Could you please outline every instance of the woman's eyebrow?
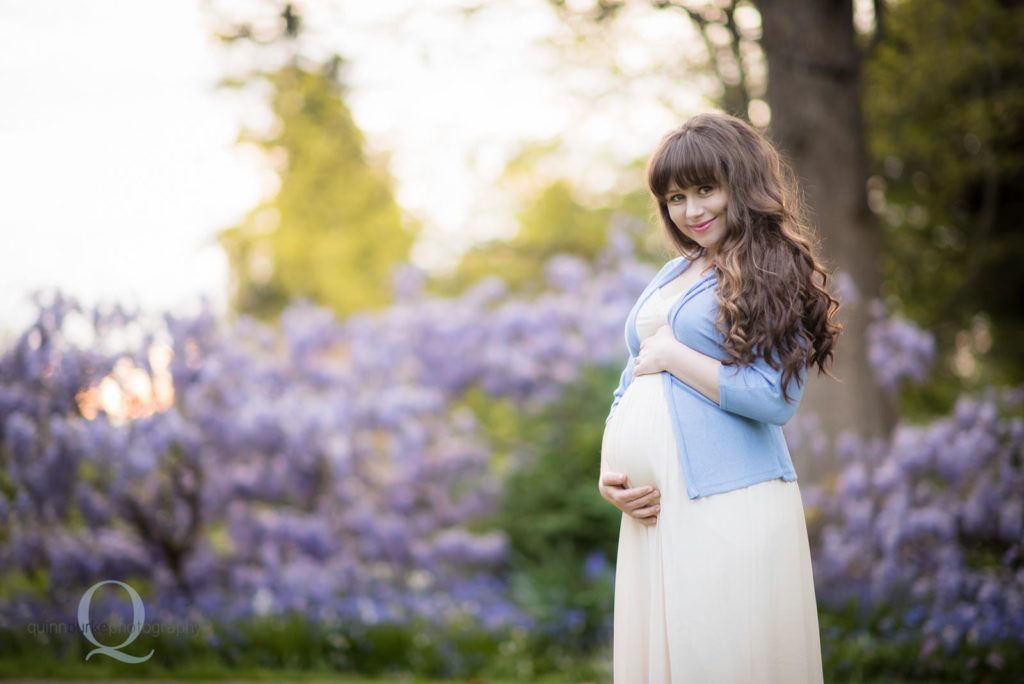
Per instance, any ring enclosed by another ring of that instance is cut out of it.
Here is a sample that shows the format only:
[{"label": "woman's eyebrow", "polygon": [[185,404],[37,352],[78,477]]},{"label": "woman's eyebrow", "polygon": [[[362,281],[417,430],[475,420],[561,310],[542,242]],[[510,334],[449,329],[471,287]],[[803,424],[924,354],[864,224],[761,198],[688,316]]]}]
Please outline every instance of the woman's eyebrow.
[{"label": "woman's eyebrow", "polygon": [[709,182],[698,183],[687,187],[688,188],[681,188],[675,185],[670,188],[666,191],[666,195],[679,192],[685,192],[687,189],[692,188],[699,189],[705,186],[716,187],[717,183],[709,181]]}]

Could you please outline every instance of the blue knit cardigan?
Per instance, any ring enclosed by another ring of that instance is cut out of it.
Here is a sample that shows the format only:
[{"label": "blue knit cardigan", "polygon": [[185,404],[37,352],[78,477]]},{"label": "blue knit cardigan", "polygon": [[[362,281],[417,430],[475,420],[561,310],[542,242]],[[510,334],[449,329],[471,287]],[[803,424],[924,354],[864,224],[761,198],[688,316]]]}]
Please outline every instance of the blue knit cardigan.
[{"label": "blue knit cardigan", "polygon": [[[800,368],[799,383],[792,379],[788,388],[791,401],[784,400],[781,384],[781,370],[774,370],[762,356],[748,366],[720,366],[718,374],[720,401],[716,403],[666,370],[660,373],[689,498],[696,499],[777,478],[793,482],[797,477],[781,427],[794,415],[801,399],[806,378],[806,367]],[[693,285],[675,301],[668,314],[668,321],[678,341],[706,355],[722,361],[728,359],[721,334],[714,325],[718,306],[715,293],[716,277],[713,271]],[[625,334],[629,355],[606,420],[606,427],[633,379],[633,367],[641,345],[636,326],[637,314],[647,298],[682,272],[690,262],[681,256],[667,262],[640,295],[626,319]]]}]

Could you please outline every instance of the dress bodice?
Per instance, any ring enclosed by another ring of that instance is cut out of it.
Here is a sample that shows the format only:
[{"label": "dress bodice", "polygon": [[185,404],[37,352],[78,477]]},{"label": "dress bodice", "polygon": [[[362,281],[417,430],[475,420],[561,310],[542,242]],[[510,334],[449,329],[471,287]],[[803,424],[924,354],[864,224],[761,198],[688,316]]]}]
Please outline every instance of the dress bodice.
[{"label": "dress bodice", "polygon": [[638,336],[642,340],[653,334],[663,325],[667,325],[667,316],[669,311],[682,292],[667,296],[663,293],[662,288],[658,288],[647,299],[637,314],[636,325]]}]

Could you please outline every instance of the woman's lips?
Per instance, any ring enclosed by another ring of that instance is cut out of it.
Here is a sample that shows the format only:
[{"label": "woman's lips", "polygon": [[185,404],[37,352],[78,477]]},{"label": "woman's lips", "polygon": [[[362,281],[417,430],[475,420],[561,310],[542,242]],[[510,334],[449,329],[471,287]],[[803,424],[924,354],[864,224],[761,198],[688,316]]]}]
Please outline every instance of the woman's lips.
[{"label": "woman's lips", "polygon": [[715,219],[713,218],[701,224],[695,226],[691,226],[691,229],[698,232],[702,232],[707,229],[710,225]]}]

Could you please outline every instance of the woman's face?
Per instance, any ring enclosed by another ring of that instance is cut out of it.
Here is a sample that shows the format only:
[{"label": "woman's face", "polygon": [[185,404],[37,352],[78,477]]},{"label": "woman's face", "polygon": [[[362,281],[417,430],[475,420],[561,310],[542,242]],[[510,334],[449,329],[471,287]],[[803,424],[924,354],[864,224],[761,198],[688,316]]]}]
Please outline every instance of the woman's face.
[{"label": "woman's face", "polygon": [[665,195],[668,212],[673,222],[683,234],[700,245],[713,255],[726,232],[726,209],[728,201],[728,192],[725,187],[711,184],[680,188],[673,184]]}]

